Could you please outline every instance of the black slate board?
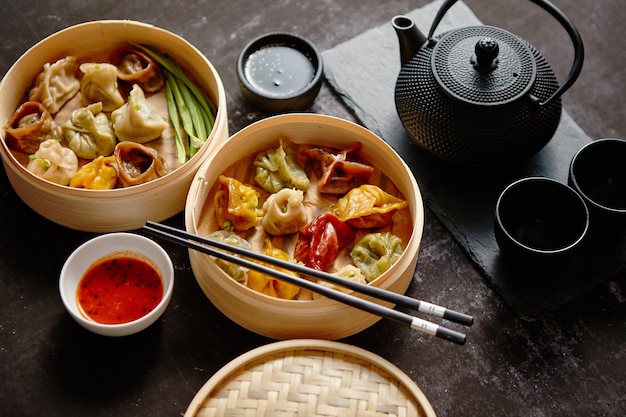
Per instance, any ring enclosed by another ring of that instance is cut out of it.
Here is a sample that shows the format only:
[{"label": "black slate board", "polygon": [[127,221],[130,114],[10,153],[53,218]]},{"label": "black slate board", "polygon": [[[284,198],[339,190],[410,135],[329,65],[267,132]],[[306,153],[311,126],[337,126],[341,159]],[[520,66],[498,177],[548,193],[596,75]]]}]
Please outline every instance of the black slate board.
[{"label": "black slate board", "polygon": [[[400,69],[398,40],[390,23],[369,30],[354,38],[323,53],[326,79],[365,126],[388,142],[403,158],[412,169],[425,202],[484,273],[488,280],[520,318],[527,320],[537,319],[611,278],[623,269],[626,240],[622,234],[609,242],[588,240],[585,249],[568,263],[550,271],[533,265],[518,265],[501,255],[493,233],[493,211],[498,194],[504,187],[515,179],[527,176],[547,176],[566,183],[569,163],[576,151],[591,140],[564,110],[556,135],[536,156],[521,165],[500,169],[470,168],[448,163],[433,157],[420,149],[407,135],[396,113],[394,101],[395,80]],[[479,25],[480,21],[463,2],[457,2],[448,12],[440,24],[437,33],[460,27]],[[427,32],[442,1],[438,0],[422,8],[407,13],[421,30]]]}]

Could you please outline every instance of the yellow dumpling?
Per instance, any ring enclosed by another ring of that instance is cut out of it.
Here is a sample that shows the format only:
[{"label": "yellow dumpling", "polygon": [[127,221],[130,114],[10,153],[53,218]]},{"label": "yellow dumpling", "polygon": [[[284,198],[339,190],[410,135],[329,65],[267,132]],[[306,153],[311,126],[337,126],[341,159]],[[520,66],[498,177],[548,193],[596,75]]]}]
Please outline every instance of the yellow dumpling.
[{"label": "yellow dumpling", "polygon": [[115,168],[116,162],[115,156],[110,156],[106,157],[100,156],[81,167],[78,171],[72,178],[69,185],[72,187],[80,188],[105,190],[114,188],[117,182],[118,175]]},{"label": "yellow dumpling", "polygon": [[[285,299],[293,299],[300,292],[300,287],[271,277],[255,270],[250,270],[248,273],[247,286],[256,291],[273,297]],[[289,261],[289,255],[285,252],[277,248],[274,248],[270,239],[265,239],[265,245],[264,254],[279,259]],[[299,276],[294,272],[273,266],[262,264],[290,275]]]},{"label": "yellow dumpling", "polygon": [[239,231],[245,231],[256,226],[262,213],[257,207],[259,203],[259,193],[252,187],[244,184],[233,178],[220,175],[219,180],[220,188],[215,194],[214,201],[216,208],[216,218],[218,225],[221,229]]},{"label": "yellow dumpling", "polygon": [[361,228],[372,228],[383,227],[389,225],[393,214],[398,210],[404,209],[408,206],[407,202],[388,193],[377,186],[369,184],[365,184],[352,189],[344,196],[337,201],[334,208],[334,213],[343,221],[354,227]]}]

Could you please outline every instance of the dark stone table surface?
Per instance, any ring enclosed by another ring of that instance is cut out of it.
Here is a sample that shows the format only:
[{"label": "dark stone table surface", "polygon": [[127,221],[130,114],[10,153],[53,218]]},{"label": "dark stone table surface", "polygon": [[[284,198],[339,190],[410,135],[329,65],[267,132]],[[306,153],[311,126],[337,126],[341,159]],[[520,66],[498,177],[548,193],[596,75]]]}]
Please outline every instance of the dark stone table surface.
[{"label": "dark stone table surface", "polygon": [[[159,322],[136,336],[113,339],[96,336],[80,328],[64,310],[57,290],[58,274],[67,255],[92,234],[70,230],[49,222],[29,209],[15,194],[1,168],[0,183],[0,416],[141,416],[182,415],[195,394],[216,371],[244,352],[273,341],[243,329],[221,314],[202,293],[193,276],[186,250],[164,244],[175,264],[176,285],[170,306]],[[475,315],[475,325],[465,330],[469,341],[462,347],[383,321],[362,332],[340,341],[368,349],[398,366],[420,386],[439,416],[618,416],[626,415],[626,278],[623,274],[611,278],[545,317],[531,322],[519,319],[437,217],[428,208],[417,268],[407,294]],[[238,88],[235,70],[236,56],[245,43],[260,34],[276,30],[296,32],[309,38],[324,52],[394,17],[427,4],[426,0],[383,2],[375,0],[296,1],[280,0],[269,3],[249,0],[201,1],[26,0],[18,2],[0,1],[0,75],[4,74],[21,54],[42,38],[72,24],[99,19],[133,19],[157,25],[185,37],[209,58],[222,77],[226,90],[231,134],[266,115],[245,102]],[[592,1],[562,0],[555,2],[578,26],[586,45],[585,67],[578,81],[563,99],[565,109],[590,138],[626,137],[626,69],[626,49],[621,48],[626,10],[619,0]],[[481,22],[502,27],[527,39],[542,51],[561,79],[566,75],[573,56],[566,35],[555,29],[551,19],[530,2],[507,0],[466,0]],[[359,121],[326,83],[310,111]],[[166,223],[183,227],[183,215],[176,215]]]}]

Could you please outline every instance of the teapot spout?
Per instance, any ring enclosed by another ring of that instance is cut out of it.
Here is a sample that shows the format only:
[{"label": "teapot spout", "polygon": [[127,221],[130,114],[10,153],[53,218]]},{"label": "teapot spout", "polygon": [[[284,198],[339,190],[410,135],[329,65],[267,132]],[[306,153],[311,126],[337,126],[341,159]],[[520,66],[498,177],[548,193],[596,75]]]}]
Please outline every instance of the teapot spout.
[{"label": "teapot spout", "polygon": [[401,65],[404,66],[422,47],[427,41],[427,37],[419,31],[412,19],[407,16],[399,15],[401,16],[395,16],[392,20],[392,25],[398,37],[400,49],[400,53]]}]

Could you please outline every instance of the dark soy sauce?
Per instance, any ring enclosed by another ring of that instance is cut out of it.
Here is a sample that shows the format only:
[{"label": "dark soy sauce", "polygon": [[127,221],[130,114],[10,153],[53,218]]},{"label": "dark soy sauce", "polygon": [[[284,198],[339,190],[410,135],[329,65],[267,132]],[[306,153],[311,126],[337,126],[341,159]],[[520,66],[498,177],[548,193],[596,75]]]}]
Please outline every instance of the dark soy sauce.
[{"label": "dark soy sauce", "polygon": [[291,95],[305,88],[312,81],[314,74],[314,66],[307,56],[297,50],[287,46],[274,45],[262,48],[250,55],[245,65],[245,75],[250,84],[265,94],[278,97]]}]

